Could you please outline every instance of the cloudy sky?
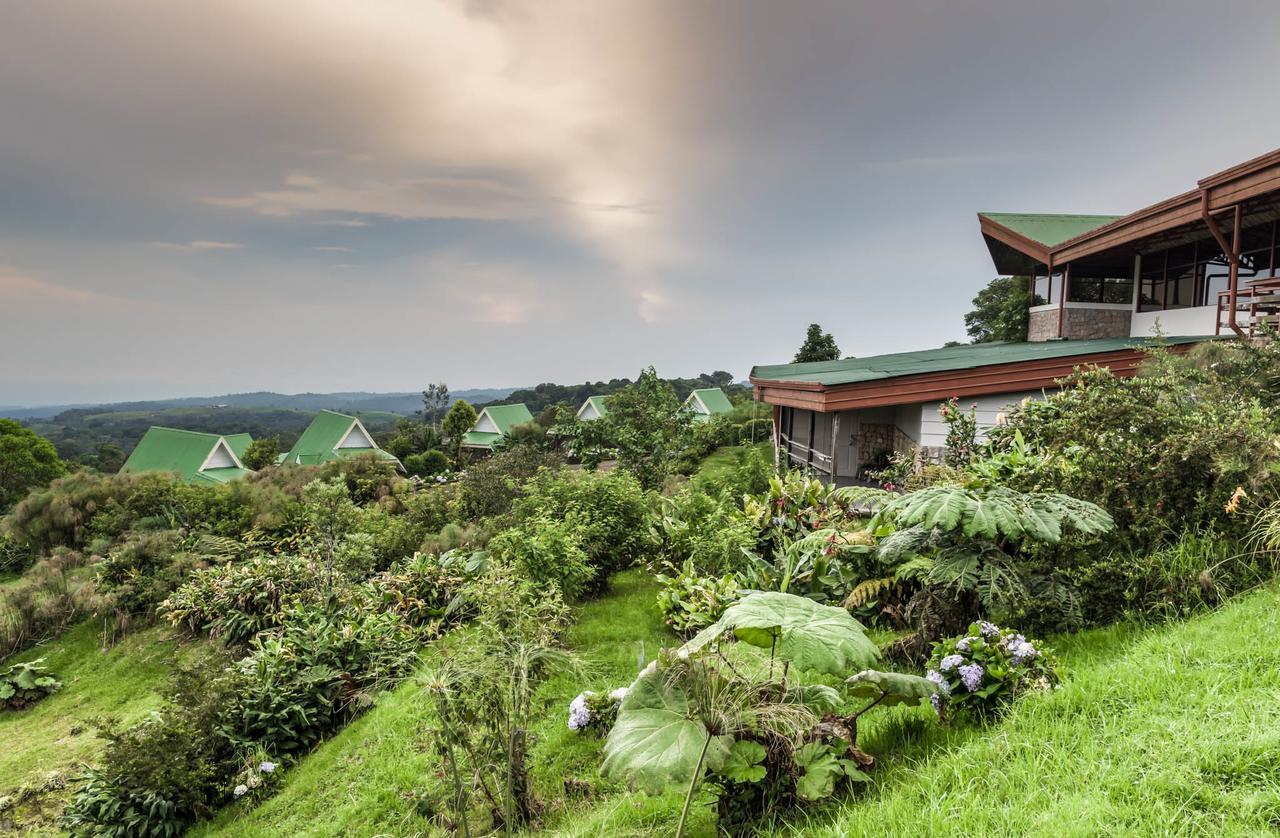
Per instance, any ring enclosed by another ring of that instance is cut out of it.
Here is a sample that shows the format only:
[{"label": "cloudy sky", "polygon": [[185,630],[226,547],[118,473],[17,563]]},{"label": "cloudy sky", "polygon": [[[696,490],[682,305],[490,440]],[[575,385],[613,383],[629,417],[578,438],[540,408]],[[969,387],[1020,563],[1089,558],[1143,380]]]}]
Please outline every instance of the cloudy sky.
[{"label": "cloudy sky", "polygon": [[974,218],[977,211],[1126,212],[1191,187],[1196,179],[1280,145],[1280,113],[1274,106],[1280,3],[1270,0],[1192,1],[897,0],[889,2],[724,2],[228,0],[213,2],[49,2],[0,4],[0,405],[126,399],[243,391],[411,390],[440,379],[457,388],[632,376],[646,363],[671,376],[790,360],[808,322],[821,321],[847,355],[922,348],[961,338],[967,302],[993,273]]}]

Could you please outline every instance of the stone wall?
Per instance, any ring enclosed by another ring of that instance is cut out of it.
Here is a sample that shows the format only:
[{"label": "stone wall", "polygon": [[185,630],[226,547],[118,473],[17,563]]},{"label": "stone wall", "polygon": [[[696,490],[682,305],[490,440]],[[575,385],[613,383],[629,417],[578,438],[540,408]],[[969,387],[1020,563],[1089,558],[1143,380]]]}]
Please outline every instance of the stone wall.
[{"label": "stone wall", "polygon": [[[1127,310],[1078,308],[1067,307],[1063,312],[1063,337],[1078,340],[1119,337],[1129,337],[1132,312]],[[1058,334],[1059,310],[1032,311],[1029,316],[1028,341],[1039,342],[1055,339]]]},{"label": "stone wall", "polygon": [[1028,342],[1043,342],[1057,337],[1058,323],[1058,310],[1034,311],[1030,312],[1028,326]]},{"label": "stone wall", "polygon": [[886,451],[904,453],[912,451],[916,444],[894,424],[863,422],[859,424],[858,441],[859,462],[856,467],[858,471],[875,461],[878,455]]},{"label": "stone wall", "polygon": [[1064,313],[1064,336],[1073,339],[1080,340],[1102,338],[1128,337],[1130,333],[1132,311],[1126,310],[1067,308]]}]

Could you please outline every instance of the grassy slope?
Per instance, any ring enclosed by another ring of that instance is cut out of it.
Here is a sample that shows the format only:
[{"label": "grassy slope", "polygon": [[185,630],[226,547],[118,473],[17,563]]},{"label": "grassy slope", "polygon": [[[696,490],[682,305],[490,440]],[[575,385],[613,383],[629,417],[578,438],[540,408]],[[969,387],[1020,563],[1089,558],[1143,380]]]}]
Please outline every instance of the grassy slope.
[{"label": "grassy slope", "polygon": [[[94,734],[89,723],[96,717],[112,716],[126,723],[135,721],[159,704],[158,690],[166,681],[173,656],[181,649],[160,627],[137,632],[104,651],[101,647],[97,622],[91,620],[78,625],[55,640],[16,656],[6,663],[45,657],[45,663],[64,684],[60,691],[22,712],[0,712],[0,796],[14,794],[20,787],[41,785],[49,776],[70,774],[82,762],[94,760],[101,752],[103,741]],[[65,793],[44,796],[45,814],[56,814]],[[19,818],[36,814],[29,805],[19,811]]]},{"label": "grassy slope", "polygon": [[1275,641],[1280,625],[1275,586],[1185,623],[1145,631],[1117,628],[1078,635],[1064,651],[1067,683],[1052,694],[1027,698],[997,728],[941,731],[903,713],[865,739],[871,752],[899,749],[868,800],[847,802],[834,813],[786,831],[821,836],[947,833],[951,835],[1274,835],[1280,823],[1280,650]]},{"label": "grassy slope", "polygon": [[[250,813],[232,806],[216,821],[197,827],[191,835],[275,836],[280,835],[404,835],[433,831],[429,820],[415,810],[413,800],[417,791],[436,784],[437,760],[425,750],[420,730],[429,715],[419,687],[410,681],[380,699],[376,706],[289,772],[279,792]],[[582,606],[568,640],[591,668],[585,682],[566,676],[552,680],[542,691],[543,719],[534,729],[535,782],[544,801],[562,796],[564,779],[573,777],[598,786],[601,740],[572,734],[566,727],[567,703],[582,689],[605,691],[631,682],[641,662],[673,639],[659,618],[653,603],[656,585],[639,570],[618,575],[608,596]],[[623,794],[610,797],[607,807],[625,807],[640,830],[632,834],[654,834],[654,816],[672,824],[678,801]],[[574,810],[547,812],[550,824],[576,822],[585,808],[598,818],[602,810],[585,801]]]},{"label": "grassy slope", "polygon": [[[1186,623],[1149,629],[1120,626],[1059,639],[1058,647],[1068,676],[1062,690],[1022,701],[1002,723],[985,729],[968,726],[940,729],[925,708],[901,709],[879,715],[864,725],[863,745],[882,756],[876,785],[865,797],[829,807],[807,822],[781,827],[781,833],[827,836],[940,833],[963,835],[1060,834],[1238,835],[1267,833],[1280,825],[1280,702],[1277,591],[1270,588]],[[234,810],[202,832],[231,835],[363,835],[431,832],[429,821],[413,811],[413,791],[433,782],[433,761],[420,745],[423,702],[415,685],[406,684],[292,772],[277,797],[237,819]],[[634,571],[619,578],[610,597],[584,607],[570,642],[596,663],[596,676],[584,685],[566,678],[548,685],[534,758],[543,800],[555,797],[564,778],[586,780],[599,793],[592,799],[546,815],[545,833],[580,836],[654,836],[670,834],[679,811],[677,791],[654,799],[602,786],[597,776],[600,741],[571,734],[564,728],[564,706],[582,686],[602,690],[626,682],[636,670],[642,637],[646,656],[669,639],[651,605],[653,586]],[[695,812],[693,835],[714,834],[706,798]]]},{"label": "grassy slope", "polygon": [[[750,449],[751,445],[724,446],[717,449],[708,456],[700,465],[698,469],[690,478],[695,482],[704,482],[719,479],[733,472],[738,466],[741,455]],[[761,442],[756,446],[766,457],[766,461],[771,461],[773,456],[771,443]]]}]

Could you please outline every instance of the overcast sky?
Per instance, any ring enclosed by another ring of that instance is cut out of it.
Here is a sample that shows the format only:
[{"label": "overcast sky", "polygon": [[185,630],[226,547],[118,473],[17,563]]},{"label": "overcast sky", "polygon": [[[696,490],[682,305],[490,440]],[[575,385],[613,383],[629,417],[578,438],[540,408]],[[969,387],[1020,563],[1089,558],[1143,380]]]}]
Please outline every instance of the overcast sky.
[{"label": "overcast sky", "polygon": [[977,211],[1127,212],[1192,187],[1197,179],[1280,145],[1280,113],[1274,103],[1280,6],[1276,1],[898,0],[887,2],[610,2],[227,0],[216,2],[50,2],[0,4],[0,405],[126,399],[247,391],[411,390],[441,379],[455,388],[632,377],[646,363],[671,377],[789,360],[811,320],[831,330],[846,355],[917,349],[961,338],[968,301],[994,274],[974,216]]}]

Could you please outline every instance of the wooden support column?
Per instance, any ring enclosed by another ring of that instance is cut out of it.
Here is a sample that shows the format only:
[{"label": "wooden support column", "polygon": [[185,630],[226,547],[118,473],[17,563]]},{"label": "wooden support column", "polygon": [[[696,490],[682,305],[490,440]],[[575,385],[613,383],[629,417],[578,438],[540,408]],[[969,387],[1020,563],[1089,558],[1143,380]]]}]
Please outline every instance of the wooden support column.
[{"label": "wooden support column", "polygon": [[1228,325],[1236,335],[1243,338],[1247,336],[1237,322],[1237,305],[1242,225],[1242,211],[1239,203],[1234,206],[1232,241],[1228,243],[1216,220],[1209,211],[1208,191],[1201,191],[1201,217],[1209,228],[1220,248],[1227,257],[1229,264]]},{"label": "wooden support column", "polygon": [[840,412],[832,413],[831,450],[830,466],[831,486],[837,485],[838,463],[838,452],[840,441]]}]

